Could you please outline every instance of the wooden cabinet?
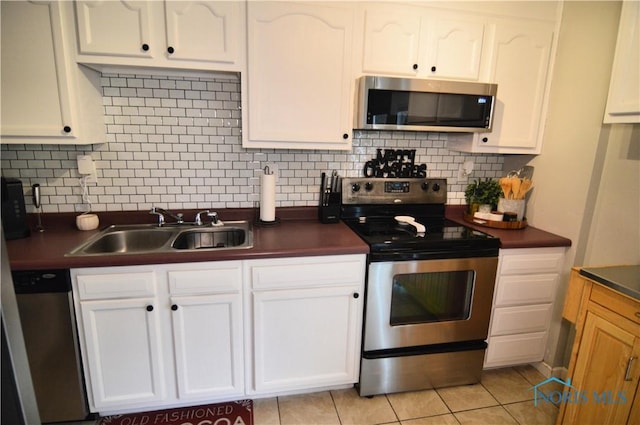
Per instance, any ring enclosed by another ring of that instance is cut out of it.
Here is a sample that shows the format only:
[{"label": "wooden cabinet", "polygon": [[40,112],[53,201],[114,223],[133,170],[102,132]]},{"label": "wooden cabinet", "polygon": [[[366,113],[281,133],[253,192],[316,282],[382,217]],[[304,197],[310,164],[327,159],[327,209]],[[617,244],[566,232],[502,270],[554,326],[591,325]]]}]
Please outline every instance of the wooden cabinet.
[{"label": "wooden cabinet", "polygon": [[243,78],[243,147],[248,148],[284,148],[349,150],[351,145],[354,90],[355,82],[351,70],[352,40],[354,10],[352,3],[331,2],[327,3],[249,2],[247,15],[248,37],[247,65],[248,75]]},{"label": "wooden cabinet", "polygon": [[623,1],[617,41],[608,97],[604,119],[604,123],[640,123],[640,3],[636,1]]},{"label": "wooden cabinet", "polygon": [[544,356],[553,307],[561,268],[564,260],[564,248],[532,248],[530,249],[508,249],[500,251],[500,255],[486,355],[484,364],[485,368],[510,366],[519,364],[542,361]]},{"label": "wooden cabinet", "polygon": [[362,64],[360,71],[365,74],[429,78],[468,80],[478,80],[485,31],[483,19],[473,18],[460,13],[456,14],[420,7],[370,3],[363,6],[364,24]]},{"label": "wooden cabinet", "polygon": [[563,312],[563,317],[576,324],[576,334],[567,376],[571,379],[572,392],[578,391],[584,401],[580,403],[561,403],[558,424],[578,424],[587,423],[610,424],[636,424],[638,417],[637,389],[640,372],[639,358],[640,354],[640,302],[590,280],[580,275],[578,269],[573,269]]},{"label": "wooden cabinet", "polygon": [[550,64],[554,38],[554,26],[550,23],[511,19],[507,20],[494,21],[491,25],[493,35],[487,53],[487,82],[498,84],[498,90],[491,133],[457,134],[449,134],[448,145],[450,149],[468,152],[489,153],[535,154],[541,153],[546,106],[551,74]]},{"label": "wooden cabinet", "polygon": [[254,357],[252,382],[248,384],[249,394],[271,394],[281,391],[289,391],[352,384],[358,381],[365,264],[365,255],[338,256],[278,259],[248,261],[246,265],[252,314],[253,339],[246,344],[253,347]]},{"label": "wooden cabinet", "polygon": [[240,262],[216,262],[191,265],[142,266],[84,269],[72,270],[76,310],[90,410],[100,413],[175,405],[193,404],[197,401],[231,399],[242,396],[244,392],[242,333],[241,271]]},{"label": "wooden cabinet", "polygon": [[4,1],[0,3],[1,29],[1,95],[0,142],[5,143],[36,144],[84,144],[105,142],[105,132],[99,76],[96,72],[77,65],[73,59],[73,34],[69,33],[70,24],[69,5],[55,1]]},{"label": "wooden cabinet", "polygon": [[220,70],[241,71],[243,62],[244,40],[244,2],[236,1],[169,1],[133,2],[121,1],[79,1],[75,3],[78,37],[78,61],[96,66],[104,65],[123,66],[144,66],[206,70]]}]

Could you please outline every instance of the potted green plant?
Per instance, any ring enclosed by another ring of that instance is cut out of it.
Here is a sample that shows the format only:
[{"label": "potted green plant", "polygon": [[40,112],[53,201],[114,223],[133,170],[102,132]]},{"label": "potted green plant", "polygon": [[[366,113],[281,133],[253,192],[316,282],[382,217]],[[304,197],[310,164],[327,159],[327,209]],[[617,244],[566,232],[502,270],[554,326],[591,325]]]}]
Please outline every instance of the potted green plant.
[{"label": "potted green plant", "polygon": [[478,179],[468,185],[465,191],[465,199],[469,207],[469,213],[472,215],[480,209],[480,205],[488,205],[489,212],[496,209],[500,195],[502,191],[501,187],[498,181],[490,178],[483,179]]}]

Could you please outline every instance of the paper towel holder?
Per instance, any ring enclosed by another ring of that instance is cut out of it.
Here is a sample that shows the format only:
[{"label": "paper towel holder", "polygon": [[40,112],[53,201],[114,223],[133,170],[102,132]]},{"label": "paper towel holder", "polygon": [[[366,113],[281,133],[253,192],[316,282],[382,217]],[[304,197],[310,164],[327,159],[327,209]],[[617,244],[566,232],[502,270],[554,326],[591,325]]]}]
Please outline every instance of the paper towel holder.
[{"label": "paper towel holder", "polygon": [[[261,216],[261,201],[256,202],[256,208],[255,223],[256,225],[265,227],[278,225],[280,222],[280,220],[275,214],[277,210],[274,206],[274,218],[273,220],[263,220]],[[267,164],[263,169],[264,175],[273,175],[274,173]]]}]

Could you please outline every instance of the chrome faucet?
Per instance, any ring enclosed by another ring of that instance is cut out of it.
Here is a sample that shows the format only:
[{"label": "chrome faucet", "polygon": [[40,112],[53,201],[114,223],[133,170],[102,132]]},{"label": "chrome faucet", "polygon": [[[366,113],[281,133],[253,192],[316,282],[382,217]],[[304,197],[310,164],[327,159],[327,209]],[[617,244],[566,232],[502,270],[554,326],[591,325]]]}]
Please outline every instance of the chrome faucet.
[{"label": "chrome faucet", "polygon": [[182,213],[178,213],[174,214],[168,211],[161,208],[156,207],[152,207],[149,214],[154,214],[158,216],[158,226],[160,227],[164,225],[166,221],[165,220],[165,216],[169,216],[176,220],[176,224],[183,224],[184,222]]},{"label": "chrome faucet", "polygon": [[211,220],[211,226],[219,226],[223,225],[222,221],[219,220],[217,212],[211,212],[208,210],[204,210],[206,211],[201,211],[197,213],[194,221],[194,223],[199,226],[204,224],[201,218],[201,214],[206,214]]}]

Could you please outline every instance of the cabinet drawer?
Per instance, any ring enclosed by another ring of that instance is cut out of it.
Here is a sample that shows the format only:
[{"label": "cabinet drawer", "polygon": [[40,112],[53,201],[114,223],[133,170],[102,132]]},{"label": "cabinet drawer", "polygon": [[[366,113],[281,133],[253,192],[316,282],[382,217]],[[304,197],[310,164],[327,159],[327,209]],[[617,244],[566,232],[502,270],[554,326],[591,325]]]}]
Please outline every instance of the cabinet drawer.
[{"label": "cabinet drawer", "polygon": [[154,296],[156,291],[156,279],[153,271],[144,271],[140,272],[119,273],[99,274],[74,274],[77,280],[79,296],[81,300],[101,299],[110,298],[133,298]]},{"label": "cabinet drawer", "polygon": [[241,287],[241,268],[239,263],[224,263],[212,268],[205,268],[198,270],[168,270],[169,291],[171,295],[205,294],[212,293],[218,293],[239,292]]},{"label": "cabinet drawer", "polygon": [[533,333],[492,337],[488,340],[488,346],[485,359],[485,367],[492,367],[512,365],[539,361],[543,360],[547,334],[543,332]]},{"label": "cabinet drawer", "polygon": [[543,273],[556,273],[561,269],[564,258],[564,248],[544,249],[539,248],[535,249],[528,249],[506,250],[503,254],[501,262],[499,274],[502,275],[514,274]]},{"label": "cabinet drawer", "polygon": [[495,307],[513,305],[551,303],[555,298],[558,279],[558,274],[534,274],[530,275],[514,275],[500,276],[496,288]]},{"label": "cabinet drawer", "polygon": [[490,336],[546,331],[549,327],[552,310],[552,304],[544,304],[539,305],[512,307],[496,308],[493,315]]},{"label": "cabinet drawer", "polygon": [[345,284],[360,284],[364,278],[364,255],[348,256],[307,257],[295,259],[272,260],[268,261],[257,260],[248,264],[253,290],[269,289],[296,288],[308,286],[331,286]]},{"label": "cabinet drawer", "polygon": [[591,291],[590,300],[636,323],[640,323],[640,302],[635,301],[619,294],[598,284],[594,284]]}]

